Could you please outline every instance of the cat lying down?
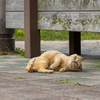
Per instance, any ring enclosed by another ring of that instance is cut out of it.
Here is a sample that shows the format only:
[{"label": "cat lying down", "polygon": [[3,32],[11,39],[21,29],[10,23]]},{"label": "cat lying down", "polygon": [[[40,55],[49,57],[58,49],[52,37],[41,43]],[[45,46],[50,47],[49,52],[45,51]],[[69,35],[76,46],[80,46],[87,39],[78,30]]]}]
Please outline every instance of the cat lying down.
[{"label": "cat lying down", "polygon": [[29,62],[26,68],[26,72],[34,72],[34,71],[38,72],[49,73],[53,73],[53,71],[57,71],[64,72],[70,70],[78,70],[78,69],[82,70],[82,65],[81,61],[84,61],[82,57],[77,55],[78,54],[74,54],[70,56],[65,56],[67,55],[60,53],[62,52],[54,51],[48,51],[44,53],[41,55],[42,56],[32,58]]}]

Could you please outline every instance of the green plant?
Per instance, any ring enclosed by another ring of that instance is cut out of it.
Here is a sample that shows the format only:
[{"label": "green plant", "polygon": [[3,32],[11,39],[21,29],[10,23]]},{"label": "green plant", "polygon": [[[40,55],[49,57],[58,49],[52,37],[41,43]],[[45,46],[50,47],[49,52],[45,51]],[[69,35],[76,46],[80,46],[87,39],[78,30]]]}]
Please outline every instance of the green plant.
[{"label": "green plant", "polygon": [[16,74],[18,73],[14,73],[12,74]]},{"label": "green plant", "polygon": [[82,84],[80,83],[75,81],[74,84],[79,85],[86,86],[88,85]]},{"label": "green plant", "polygon": [[87,66],[88,65],[84,66],[87,67]]},{"label": "green plant", "polygon": [[87,86],[88,85],[82,84],[83,86]]},{"label": "green plant", "polygon": [[62,81],[66,81],[63,79],[58,80],[61,82]]},{"label": "green plant", "polygon": [[100,68],[100,62],[97,64],[93,64],[95,67]]},{"label": "green plant", "polygon": [[24,40],[25,33],[23,29],[16,29],[15,31],[14,38],[15,36],[15,40],[21,40],[19,41]]},{"label": "green plant", "polygon": [[61,78],[63,78],[62,75]]},{"label": "green plant", "polygon": [[13,51],[10,50],[10,48],[6,47],[6,52],[2,52],[4,51],[0,50],[0,55],[6,55],[13,54]]},{"label": "green plant", "polygon": [[100,38],[100,33],[87,32],[81,32],[81,39],[84,40],[99,40]]},{"label": "green plant", "polygon": [[[46,30],[40,30],[40,34],[41,40],[47,40],[45,41],[50,40],[54,41],[59,40],[64,41],[69,40],[69,32],[67,31],[54,31],[48,30],[50,31]],[[86,32],[81,32],[81,39],[84,40],[99,40],[100,38],[100,33]],[[15,40],[24,40],[25,33],[23,29],[16,29],[15,31],[14,38],[15,36]],[[99,44],[99,42],[96,43]]]},{"label": "green plant", "polygon": [[[7,46],[7,51],[5,52],[0,52],[0,55],[8,55],[15,54],[19,54],[21,56],[25,56],[25,50],[20,48],[16,48],[14,51],[10,51],[10,50]],[[3,58],[5,58],[4,56]]]},{"label": "green plant", "polygon": [[5,56],[0,58],[5,59],[10,58],[7,56]]},{"label": "green plant", "polygon": [[80,85],[82,85],[78,82],[77,82],[74,84]]},{"label": "green plant", "polygon": [[[20,48],[16,48],[14,52],[15,54],[19,54],[21,56],[25,56],[25,50]],[[46,51],[41,51],[41,54],[47,51],[45,50]]]},{"label": "green plant", "polygon": [[16,48],[14,52],[15,54],[19,54],[21,56],[25,56],[25,50],[20,48]]},{"label": "green plant", "polygon": [[41,54],[47,51],[46,49],[45,51],[41,51]]},{"label": "green plant", "polygon": [[70,82],[69,79],[59,79],[61,80],[56,80],[54,81],[58,81],[62,83],[70,83],[78,85],[86,86],[88,85],[82,84],[81,83],[74,81],[76,82]]},{"label": "green plant", "polygon": [[15,80],[20,79],[25,79],[25,77],[21,77],[17,76],[18,77],[14,78]]},{"label": "green plant", "polygon": [[[0,55],[4,55],[13,54],[19,54],[21,56],[25,56],[25,50],[20,48],[16,48],[14,51],[10,51],[9,47],[8,49],[7,47],[7,52],[0,52]],[[41,54],[47,51],[45,50],[46,51],[41,51]],[[8,58],[6,57],[1,57],[4,58]]]},{"label": "green plant", "polygon": [[6,47],[6,51],[10,53],[11,52],[10,48]]},{"label": "green plant", "polygon": [[62,79],[58,80],[55,81],[58,81],[62,83],[70,83],[68,79]]},{"label": "green plant", "polygon": [[47,40],[45,41],[50,40],[54,41],[61,40],[62,41],[69,40],[69,32],[67,31],[54,31],[48,30],[50,31],[46,30],[40,30],[40,35],[41,33],[40,37],[41,35],[41,40]]}]

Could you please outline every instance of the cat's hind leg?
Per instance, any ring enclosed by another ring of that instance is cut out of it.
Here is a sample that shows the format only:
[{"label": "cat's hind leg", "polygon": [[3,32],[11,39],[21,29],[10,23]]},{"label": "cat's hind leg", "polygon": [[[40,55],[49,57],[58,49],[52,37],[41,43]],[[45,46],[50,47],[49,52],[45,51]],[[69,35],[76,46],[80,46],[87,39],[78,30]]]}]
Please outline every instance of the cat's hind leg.
[{"label": "cat's hind leg", "polygon": [[37,65],[38,67],[38,72],[45,73],[53,73],[53,70],[50,70],[48,69],[49,65],[49,60],[48,59],[44,59],[43,58],[39,59],[41,61],[37,61],[36,67]]},{"label": "cat's hind leg", "polygon": [[60,65],[61,61],[60,57],[58,55],[55,59],[54,63],[50,66],[51,67],[49,68],[54,70],[55,69]]},{"label": "cat's hind leg", "polygon": [[25,72],[34,72],[34,63],[36,59],[37,58],[34,58],[30,60],[25,70],[27,71]]}]

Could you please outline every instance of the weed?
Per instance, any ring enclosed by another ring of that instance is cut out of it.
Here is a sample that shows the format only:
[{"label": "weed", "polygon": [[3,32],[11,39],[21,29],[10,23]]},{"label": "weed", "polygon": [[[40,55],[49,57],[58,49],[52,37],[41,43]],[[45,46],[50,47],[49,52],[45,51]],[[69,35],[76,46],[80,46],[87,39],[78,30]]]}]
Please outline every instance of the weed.
[{"label": "weed", "polygon": [[11,53],[13,52],[9,49],[11,48],[6,47],[6,52]]},{"label": "weed", "polygon": [[88,85],[82,84],[83,86],[87,86]]},{"label": "weed", "polygon": [[[20,48],[16,48],[14,51],[10,51],[9,47],[8,49],[7,47],[7,52],[0,52],[0,55],[8,55],[19,54],[21,56],[25,56],[25,50]],[[5,58],[4,56],[3,58]]]},{"label": "weed", "polygon": [[66,83],[70,83],[68,79],[65,80]]},{"label": "weed", "polygon": [[25,79],[25,77],[21,77],[17,76],[17,78],[14,78],[15,80],[20,79]]},{"label": "weed", "polygon": [[6,47],[6,52],[2,52],[4,51],[0,50],[0,55],[6,55],[13,54],[13,51],[10,50],[10,48]]},{"label": "weed", "polygon": [[59,81],[66,81],[64,79],[60,79]]},{"label": "weed", "polygon": [[82,85],[78,82],[77,82],[74,84],[80,85]]},{"label": "weed", "polygon": [[82,84],[81,83],[74,81],[76,82],[70,82],[69,79],[59,79],[61,80],[56,80],[54,81],[58,81],[62,83],[70,83],[78,85],[86,86],[88,85]]},{"label": "weed", "polygon": [[15,36],[15,40],[20,40],[20,41],[24,40],[25,33],[23,29],[16,29],[15,31],[14,38]]},{"label": "weed", "polygon": [[72,83],[68,81],[70,80],[66,79],[61,83]]},{"label": "weed", "polygon": [[46,51],[41,51],[41,55],[42,54],[48,50],[44,50]]},{"label": "weed", "polygon": [[93,64],[95,67],[100,68],[100,62],[97,64]]},{"label": "weed", "polygon": [[18,73],[14,73],[12,74],[16,74]]},{"label": "weed", "polygon": [[87,67],[87,66],[88,65],[84,66]]},{"label": "weed", "polygon": [[7,56],[4,56],[0,58],[5,59],[10,58]]},{"label": "weed", "polygon": [[[21,56],[25,56],[25,50],[20,48],[16,48],[14,51],[10,51],[9,47],[8,49],[7,47],[7,52],[0,52],[0,55],[6,55],[15,54],[19,54]],[[46,49],[45,51],[41,51],[41,54],[47,51]]]},{"label": "weed", "polygon": [[61,78],[63,78],[62,75]]},{"label": "weed", "polygon": [[25,50],[20,48],[16,48],[14,52],[16,54],[20,54],[20,56],[25,56]]},{"label": "weed", "polygon": [[62,83],[69,83],[68,79],[62,79],[58,80],[55,81],[58,81]]},{"label": "weed", "polygon": [[79,83],[80,82],[74,82],[74,84],[78,85],[87,86],[87,85]]}]

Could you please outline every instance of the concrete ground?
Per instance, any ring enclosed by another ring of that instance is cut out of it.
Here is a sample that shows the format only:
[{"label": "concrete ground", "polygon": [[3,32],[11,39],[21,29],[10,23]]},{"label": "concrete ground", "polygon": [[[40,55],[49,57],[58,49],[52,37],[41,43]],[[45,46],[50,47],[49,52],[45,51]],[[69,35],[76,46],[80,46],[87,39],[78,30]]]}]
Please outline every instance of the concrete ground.
[{"label": "concrete ground", "polygon": [[[20,57],[17,55],[10,55],[0,56],[0,100],[100,100],[100,68],[97,68],[100,66],[99,61],[100,63],[100,55],[99,51],[100,47],[99,41],[82,41],[82,55],[85,61],[83,63],[83,70],[63,72],[64,73],[55,72],[51,74],[43,73],[36,73],[38,72],[30,73],[26,73],[25,70],[25,66],[26,68],[28,61],[31,59],[27,58],[24,58]],[[68,43],[67,41],[63,42],[54,42],[46,41],[48,42],[42,41],[41,44],[41,49],[44,50],[48,50],[52,49],[62,51],[60,52],[68,54]],[[22,47],[22,41],[18,46],[18,42],[16,42],[16,47]]]}]

